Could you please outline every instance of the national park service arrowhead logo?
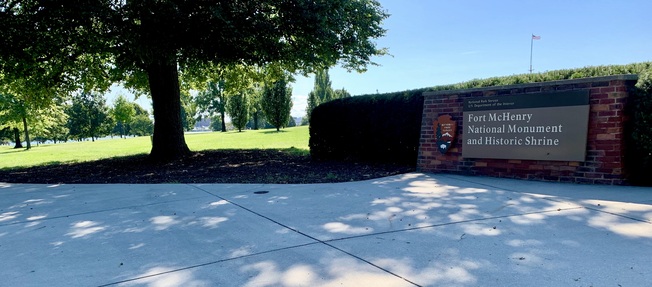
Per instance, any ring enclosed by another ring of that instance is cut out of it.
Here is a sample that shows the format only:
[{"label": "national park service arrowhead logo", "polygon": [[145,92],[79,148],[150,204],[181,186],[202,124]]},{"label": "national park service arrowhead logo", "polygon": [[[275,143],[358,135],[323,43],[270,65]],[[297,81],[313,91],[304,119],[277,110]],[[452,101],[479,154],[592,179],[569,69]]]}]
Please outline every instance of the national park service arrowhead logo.
[{"label": "national park service arrowhead logo", "polygon": [[435,139],[437,147],[441,154],[445,154],[451,146],[454,140],[456,133],[456,122],[452,120],[450,115],[440,115],[433,123],[433,127],[435,134]]}]

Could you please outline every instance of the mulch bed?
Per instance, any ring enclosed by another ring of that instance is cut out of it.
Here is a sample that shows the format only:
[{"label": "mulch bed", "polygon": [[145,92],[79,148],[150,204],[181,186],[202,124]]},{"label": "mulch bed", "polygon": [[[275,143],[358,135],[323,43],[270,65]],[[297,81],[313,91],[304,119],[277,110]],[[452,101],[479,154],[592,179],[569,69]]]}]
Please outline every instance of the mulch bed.
[{"label": "mulch bed", "polygon": [[65,183],[280,183],[287,184],[310,183],[325,183],[357,181],[395,175],[414,171],[416,167],[403,165],[368,163],[344,162],[335,161],[325,162],[312,161],[309,156],[295,154],[281,150],[217,150],[196,152],[192,156],[163,164],[150,162],[147,156],[135,156],[107,159],[91,162],[52,165],[6,170],[0,170],[0,182],[17,183],[44,183],[48,184]]}]

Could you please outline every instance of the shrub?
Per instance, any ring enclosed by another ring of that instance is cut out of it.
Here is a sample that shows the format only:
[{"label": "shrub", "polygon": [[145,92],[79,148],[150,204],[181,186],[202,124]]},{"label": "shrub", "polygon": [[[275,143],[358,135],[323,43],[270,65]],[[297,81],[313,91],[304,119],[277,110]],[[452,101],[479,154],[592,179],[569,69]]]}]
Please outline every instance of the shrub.
[{"label": "shrub", "polygon": [[636,85],[636,90],[631,95],[629,101],[627,114],[631,117],[627,129],[627,148],[625,162],[629,179],[633,183],[643,185],[652,185],[652,145],[652,69],[639,74],[639,79]]},{"label": "shrub", "polygon": [[312,113],[310,125],[310,146],[312,158],[316,160],[357,160],[387,163],[396,163],[416,165],[419,145],[421,121],[423,106],[423,89],[405,92],[380,95],[370,95],[339,99],[322,104],[315,108]]}]

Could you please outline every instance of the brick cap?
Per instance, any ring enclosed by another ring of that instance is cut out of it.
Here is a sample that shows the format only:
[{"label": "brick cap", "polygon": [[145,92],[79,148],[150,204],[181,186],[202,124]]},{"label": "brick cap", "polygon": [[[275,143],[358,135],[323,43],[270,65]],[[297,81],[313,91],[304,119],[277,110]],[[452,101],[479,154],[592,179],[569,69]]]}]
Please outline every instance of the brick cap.
[{"label": "brick cap", "polygon": [[638,80],[638,74],[623,74],[621,75],[616,75],[599,77],[583,78],[575,79],[540,82],[510,85],[476,88],[452,90],[434,91],[424,92],[422,96],[434,96],[456,94],[462,94],[482,91],[497,90],[506,90],[518,88],[543,87],[552,86],[589,83],[619,80],[628,81],[634,81]]}]

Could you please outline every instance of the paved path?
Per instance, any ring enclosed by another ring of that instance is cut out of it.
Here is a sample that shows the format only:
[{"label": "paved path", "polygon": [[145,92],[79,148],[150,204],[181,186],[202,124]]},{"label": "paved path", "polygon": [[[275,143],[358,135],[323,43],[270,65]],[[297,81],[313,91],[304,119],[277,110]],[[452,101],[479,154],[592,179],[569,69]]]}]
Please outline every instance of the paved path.
[{"label": "paved path", "polygon": [[0,286],[649,286],[652,281],[652,188],[577,185],[534,182],[491,178],[413,173],[355,183],[300,185],[222,184],[98,185],[60,185],[0,184]]}]

